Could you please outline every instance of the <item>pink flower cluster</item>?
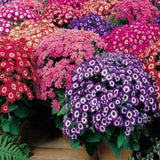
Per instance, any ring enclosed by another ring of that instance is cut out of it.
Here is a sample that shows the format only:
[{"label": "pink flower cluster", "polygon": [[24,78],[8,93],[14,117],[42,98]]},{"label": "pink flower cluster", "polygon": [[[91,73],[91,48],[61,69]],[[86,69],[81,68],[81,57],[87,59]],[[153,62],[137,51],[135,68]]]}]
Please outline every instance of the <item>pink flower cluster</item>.
[{"label": "pink flower cluster", "polygon": [[130,25],[124,25],[116,28],[110,33],[112,34],[108,34],[103,37],[105,40],[107,47],[106,45],[106,50],[110,52],[115,52],[129,53],[135,55],[137,55],[146,49],[146,47],[147,47],[160,39],[160,27],[156,24],[144,24],[137,22]]},{"label": "pink flower cluster", "polygon": [[11,2],[17,2],[15,3],[22,4],[24,6],[29,7],[29,8],[34,10],[37,11],[41,10],[43,7],[43,5],[36,0],[14,0]]},{"label": "pink flower cluster", "polygon": [[7,3],[2,6],[0,6],[0,34],[4,33],[8,34],[13,26],[13,25],[17,25],[21,22],[23,22],[23,20],[28,19],[38,20],[39,18],[38,14],[29,8],[21,4],[17,3],[11,3],[7,4]]},{"label": "pink flower cluster", "polygon": [[111,9],[110,14],[111,12],[111,17],[114,17],[118,19],[125,19],[125,17],[127,18],[129,23],[131,24],[134,21],[146,23],[150,22],[154,22],[156,19],[159,13],[158,9],[149,1],[151,0],[142,0],[144,1],[138,0],[121,0]]},{"label": "pink flower cluster", "polygon": [[[86,60],[88,60],[92,57],[94,53],[97,54],[101,53],[105,45],[103,40],[96,34],[91,31],[76,30],[58,29],[52,34],[44,38],[43,40],[37,48],[36,55],[37,53],[37,76],[38,80],[36,84],[35,90],[37,98],[43,100],[51,99],[52,107],[53,107],[59,111],[59,107],[55,107],[54,103],[58,106],[60,106],[55,103],[55,99],[59,101],[59,98],[56,92],[63,89],[68,89],[71,85],[71,81],[72,73],[76,67],[82,63]],[[95,44],[99,49],[95,52]]]},{"label": "pink flower cluster", "polygon": [[62,26],[69,23],[71,19],[76,18],[82,17],[81,16],[79,9],[77,9],[73,7],[70,5],[66,5],[58,3],[49,3],[51,4],[47,5],[43,12],[41,14],[41,19],[46,19],[50,21],[48,22],[53,22],[55,25]]}]

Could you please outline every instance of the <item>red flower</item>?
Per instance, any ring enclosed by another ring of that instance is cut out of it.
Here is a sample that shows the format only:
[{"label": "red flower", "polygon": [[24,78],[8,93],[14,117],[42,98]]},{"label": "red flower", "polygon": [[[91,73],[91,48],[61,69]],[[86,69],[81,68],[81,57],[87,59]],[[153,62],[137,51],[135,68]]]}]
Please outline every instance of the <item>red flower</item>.
[{"label": "red flower", "polygon": [[3,96],[7,96],[9,92],[9,89],[7,85],[2,85],[0,88],[0,94]]},{"label": "red flower", "polygon": [[9,110],[9,106],[7,104],[3,104],[1,107],[1,112],[3,113],[7,113]]},{"label": "red flower", "polygon": [[15,95],[17,100],[20,100],[21,98],[21,93],[17,91]]},{"label": "red flower", "polygon": [[6,97],[7,101],[12,102],[16,101],[15,100],[15,94],[13,92],[9,92],[7,99]]}]

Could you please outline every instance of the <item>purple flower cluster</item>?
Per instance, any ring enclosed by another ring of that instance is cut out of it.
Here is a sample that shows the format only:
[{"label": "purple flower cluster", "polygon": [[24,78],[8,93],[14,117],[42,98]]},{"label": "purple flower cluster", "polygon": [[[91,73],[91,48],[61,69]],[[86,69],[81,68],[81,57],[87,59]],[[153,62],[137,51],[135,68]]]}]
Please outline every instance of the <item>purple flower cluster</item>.
[{"label": "purple flower cluster", "polygon": [[106,133],[108,126],[113,126],[119,128],[121,127],[124,128],[124,135],[129,136],[133,132],[136,125],[142,125],[148,122],[151,114],[155,117],[159,117],[158,106],[156,101],[155,88],[155,83],[144,70],[143,63],[141,62],[135,57],[131,55],[119,55],[112,53],[107,53],[107,56],[99,57],[101,56],[93,57],[87,62],[78,67],[73,74],[72,81],[72,85],[70,89],[66,91],[66,96],[67,102],[64,108],[70,107],[70,112],[64,116],[64,122],[63,133],[67,136],[72,140],[77,140],[82,133],[83,132],[94,127],[98,132],[102,133]]},{"label": "purple flower cluster", "polygon": [[115,27],[110,21],[108,21],[102,20],[101,16],[93,14],[90,14],[84,17],[79,19],[75,19],[71,20],[69,24],[69,28],[74,29],[76,29],[91,30],[95,33],[99,34],[101,36],[107,35],[106,34],[111,32]]},{"label": "purple flower cluster", "polygon": [[156,22],[160,27],[160,15],[159,15],[156,21]]}]

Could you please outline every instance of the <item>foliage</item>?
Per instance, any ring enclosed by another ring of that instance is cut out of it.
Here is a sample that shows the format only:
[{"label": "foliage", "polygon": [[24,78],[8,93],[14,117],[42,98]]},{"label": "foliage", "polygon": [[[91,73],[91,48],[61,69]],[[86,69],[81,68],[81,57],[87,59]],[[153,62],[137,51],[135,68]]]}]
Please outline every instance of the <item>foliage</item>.
[{"label": "foliage", "polygon": [[19,144],[20,138],[14,137],[16,136],[11,136],[7,134],[4,134],[0,135],[0,159],[3,160],[29,160],[30,149],[28,148],[27,144]]}]

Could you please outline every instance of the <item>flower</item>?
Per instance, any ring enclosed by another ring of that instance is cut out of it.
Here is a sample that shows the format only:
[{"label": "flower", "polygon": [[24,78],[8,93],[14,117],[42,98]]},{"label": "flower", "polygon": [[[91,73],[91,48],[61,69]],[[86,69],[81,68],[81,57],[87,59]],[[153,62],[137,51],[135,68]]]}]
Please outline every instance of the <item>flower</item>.
[{"label": "flower", "polygon": [[92,13],[92,14],[96,14],[102,17],[102,19],[106,19],[106,17],[109,11],[118,1],[116,0],[109,1],[103,0],[87,0],[82,6],[80,10],[81,14],[81,15],[85,16]]},{"label": "flower", "polygon": [[[149,73],[151,75],[152,79],[156,79],[156,84],[155,84],[156,86],[157,100],[160,105],[160,73],[159,62],[160,56],[159,58],[160,45],[160,41],[158,41],[152,45],[139,55],[139,57],[145,64],[145,68]],[[149,88],[150,92],[153,92],[153,89],[151,88]]]},{"label": "flower", "polygon": [[160,16],[158,16],[157,20],[156,18],[156,22],[160,27]]},{"label": "flower", "polygon": [[[93,55],[93,54],[97,54],[101,53],[105,45],[102,39],[96,34],[91,31],[77,30],[57,29],[54,33],[49,35],[45,37],[37,47],[36,51],[37,59],[36,69],[37,81],[35,85],[35,91],[37,99],[46,100],[51,100],[55,99],[63,102],[63,98],[65,90],[70,87],[71,83],[71,79],[72,73],[76,67],[85,61],[89,60]],[[98,47],[96,52],[95,47]],[[48,93],[51,92],[52,94]]]},{"label": "flower", "polygon": [[92,31],[94,32],[100,35],[100,36],[104,36],[106,34],[111,32],[115,27],[110,21],[101,20],[103,19],[99,16],[95,14],[90,14],[82,18],[76,19],[71,20],[69,24],[69,28],[74,29],[93,30]]},{"label": "flower", "polygon": [[0,7],[0,34],[5,33],[5,34],[9,34],[10,31],[13,26],[17,25],[25,19],[27,19],[38,20],[39,18],[38,14],[26,6],[23,5],[18,3],[12,2],[14,3],[7,3],[1,6]]},{"label": "flower", "polygon": [[110,17],[114,17],[118,20],[116,21],[124,20],[126,18],[128,23],[130,24],[134,22],[134,21],[143,23],[147,24],[149,22],[155,22],[156,18],[159,14],[159,13],[158,9],[154,6],[150,0],[145,0],[141,1],[137,0],[127,0],[123,1],[120,1],[111,9],[109,13],[111,14]]},{"label": "flower", "polygon": [[147,25],[140,23],[137,22],[130,25],[125,25],[118,27],[115,28],[111,33],[112,34],[107,34],[103,37],[105,40],[107,46],[106,49],[109,52],[121,52],[125,54],[128,53],[135,55],[137,55],[141,53],[143,51],[150,45],[159,40],[160,36],[160,28],[158,25],[154,24],[147,24]]},{"label": "flower", "polygon": [[81,16],[79,11],[80,10],[75,8],[70,5],[66,5],[56,2],[55,3],[51,3],[46,6],[44,10],[41,14],[41,19],[46,19],[50,22],[54,22],[52,23],[55,24],[55,25],[60,27],[61,26],[65,26],[69,23],[71,19],[80,17]]},{"label": "flower", "polygon": [[[25,45],[25,41],[23,40],[16,41],[12,41],[7,37],[3,37],[3,35],[0,39],[0,95],[1,101],[0,103],[5,103],[7,102],[8,107],[12,104],[13,104],[20,100],[24,100],[24,96],[28,98],[28,100],[32,100],[33,99],[33,95],[31,89],[33,88],[32,83],[36,80],[35,77],[35,73],[33,65],[34,65],[35,57],[33,52]],[[4,108],[5,110],[5,105]]]},{"label": "flower", "polygon": [[7,104],[3,104],[1,107],[1,112],[5,114],[8,113],[9,109],[9,106]]},{"label": "flower", "polygon": [[44,37],[51,33],[53,33],[56,27],[51,23],[50,23],[46,20],[42,20],[36,21],[32,20],[28,20],[24,22],[19,26],[18,26],[11,30],[10,35],[9,33],[9,38],[14,39],[12,40],[24,39],[24,37],[27,42],[27,46],[33,48],[35,48],[37,44],[41,43],[40,42],[43,38]]},{"label": "flower", "polygon": [[[63,130],[64,134],[74,141],[79,141],[82,136],[85,140],[85,136],[93,130],[97,133],[103,134],[107,133],[107,129],[112,127],[116,127],[116,135],[121,129],[120,134],[123,132],[126,136],[130,136],[135,131],[138,126],[142,126],[148,121],[147,117],[151,115],[155,116],[160,115],[158,111],[158,105],[156,99],[154,82],[150,77],[144,69],[143,63],[138,60],[138,58],[131,55],[118,55],[115,53],[104,53],[102,57],[98,56],[92,58],[87,62],[85,62],[76,69],[73,73],[72,79],[72,83],[71,87],[67,90],[65,96],[66,104],[67,108],[70,108],[69,112],[64,117],[64,125]],[[72,132],[73,128],[77,128],[76,132]],[[86,77],[86,72],[88,74]]]},{"label": "flower", "polygon": [[56,99],[52,100],[51,105],[51,107],[58,111],[59,109],[60,111],[60,102],[59,104],[58,100],[54,100]]}]

